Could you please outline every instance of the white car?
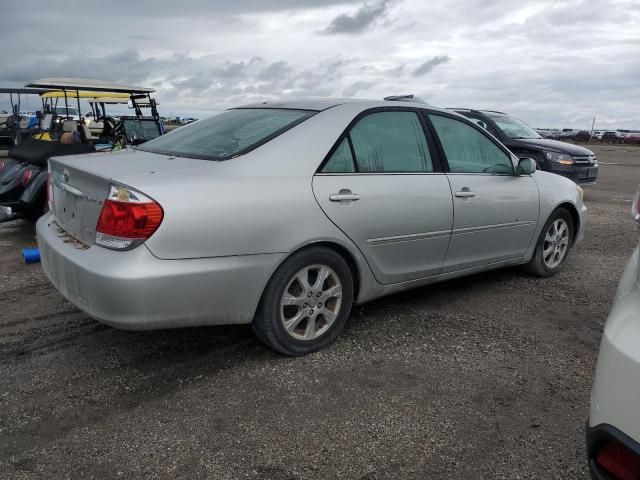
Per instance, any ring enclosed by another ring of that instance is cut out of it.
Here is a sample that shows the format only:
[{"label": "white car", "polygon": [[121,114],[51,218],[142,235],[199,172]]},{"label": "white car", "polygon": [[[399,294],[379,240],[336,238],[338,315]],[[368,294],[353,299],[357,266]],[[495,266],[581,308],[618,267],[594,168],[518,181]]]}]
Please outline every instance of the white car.
[{"label": "white car", "polygon": [[[640,288],[639,247],[636,247],[619,284],[615,299],[604,329],[591,396],[591,403],[587,433],[587,450],[592,477],[596,479],[640,479],[640,413],[638,409],[640,402]],[[633,201],[633,216],[636,221],[640,223],[640,190]]]}]

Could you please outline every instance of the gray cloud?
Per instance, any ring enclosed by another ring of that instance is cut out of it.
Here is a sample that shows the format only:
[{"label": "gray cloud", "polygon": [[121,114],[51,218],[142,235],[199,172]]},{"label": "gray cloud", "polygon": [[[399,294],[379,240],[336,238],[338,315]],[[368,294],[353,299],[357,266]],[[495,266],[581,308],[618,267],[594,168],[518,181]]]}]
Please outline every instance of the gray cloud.
[{"label": "gray cloud", "polygon": [[[2,38],[14,39],[10,48],[0,49],[0,86],[17,86],[40,77],[86,77],[156,87],[162,113],[182,110],[185,114],[280,97],[325,96],[351,96],[374,98],[412,92],[435,105],[486,108],[507,111],[532,124],[584,128],[597,115],[596,127],[640,127],[640,113],[634,100],[640,97],[640,56],[636,53],[640,42],[640,3],[636,0],[448,0],[355,0],[198,0],[183,2],[162,2],[115,0],[105,10],[97,0],[84,0],[82,9],[70,0],[31,0],[27,9],[19,2],[4,2],[2,9]],[[73,39],[60,33],[60,25],[73,25]]]},{"label": "gray cloud", "polygon": [[446,63],[450,61],[450,57],[447,55],[438,55],[428,60],[413,70],[412,75],[415,77],[424,75],[430,72],[435,68],[440,65]]},{"label": "gray cloud", "polygon": [[375,85],[377,83],[374,81],[357,81],[345,88],[343,92],[343,96],[348,97],[352,97],[362,90],[366,90]]},{"label": "gray cloud", "polygon": [[382,0],[372,3],[366,2],[357,10],[352,14],[342,14],[334,18],[323,32],[330,34],[354,34],[362,32],[376,22],[384,18],[391,4],[391,0]]}]

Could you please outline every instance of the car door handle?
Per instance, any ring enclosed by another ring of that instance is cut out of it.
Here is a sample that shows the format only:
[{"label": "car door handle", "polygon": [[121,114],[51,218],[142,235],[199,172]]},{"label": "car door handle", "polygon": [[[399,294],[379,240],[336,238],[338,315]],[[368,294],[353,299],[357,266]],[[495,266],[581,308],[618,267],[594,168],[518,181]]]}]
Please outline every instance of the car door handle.
[{"label": "car door handle", "polygon": [[337,202],[356,201],[360,199],[360,195],[352,193],[350,190],[342,190],[337,194],[331,194],[328,199],[333,202]]},{"label": "car door handle", "polygon": [[476,193],[472,191],[466,187],[459,191],[456,191],[454,195],[459,198],[466,198],[475,197]]}]

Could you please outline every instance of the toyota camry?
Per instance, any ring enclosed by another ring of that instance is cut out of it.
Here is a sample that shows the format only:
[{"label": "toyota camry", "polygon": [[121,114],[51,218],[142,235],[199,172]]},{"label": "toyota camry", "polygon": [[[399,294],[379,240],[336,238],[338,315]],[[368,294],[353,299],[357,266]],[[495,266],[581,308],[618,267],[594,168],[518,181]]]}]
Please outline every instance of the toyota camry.
[{"label": "toyota camry", "polygon": [[585,214],[581,188],[566,178],[535,170],[535,160],[516,157],[491,134],[457,113],[417,103],[320,99],[261,103],[232,109],[181,128],[138,147],[106,156],[83,155],[52,158],[49,162],[49,212],[38,221],[37,230],[44,271],[65,297],[100,322],[126,329],[148,329],[221,324],[251,324],[258,338],[276,350],[287,355],[302,355],[322,348],[336,339],[348,319],[352,305],[403,290],[500,267],[522,265],[537,276],[552,276],[562,268],[571,249],[583,237]]}]

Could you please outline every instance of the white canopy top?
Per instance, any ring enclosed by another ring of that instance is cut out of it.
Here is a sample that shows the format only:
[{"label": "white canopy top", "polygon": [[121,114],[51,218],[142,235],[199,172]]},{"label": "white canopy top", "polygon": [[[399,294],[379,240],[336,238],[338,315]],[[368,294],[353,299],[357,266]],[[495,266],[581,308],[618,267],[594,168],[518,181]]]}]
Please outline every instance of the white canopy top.
[{"label": "white canopy top", "polygon": [[25,85],[26,87],[47,89],[70,90],[88,90],[100,92],[117,92],[135,94],[153,93],[156,90],[143,87],[126,86],[112,82],[108,82],[94,79],[66,78],[47,78],[36,80]]}]

